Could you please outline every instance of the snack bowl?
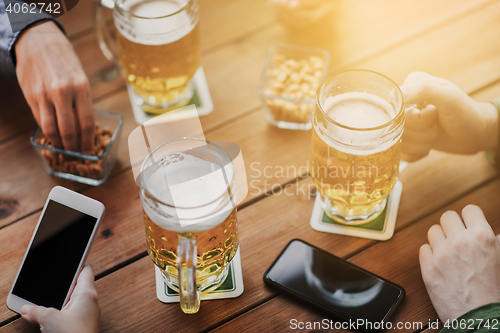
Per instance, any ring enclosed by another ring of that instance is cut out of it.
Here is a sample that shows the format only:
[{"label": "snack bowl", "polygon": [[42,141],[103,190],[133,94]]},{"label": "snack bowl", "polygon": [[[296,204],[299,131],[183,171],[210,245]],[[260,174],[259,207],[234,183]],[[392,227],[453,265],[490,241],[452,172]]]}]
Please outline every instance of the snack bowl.
[{"label": "snack bowl", "polygon": [[325,49],[297,46],[285,44],[275,44],[270,47],[258,89],[259,94],[264,104],[266,118],[271,124],[280,128],[299,130],[308,130],[312,127],[311,122],[311,116],[315,101],[315,94],[320,84],[326,76],[328,68],[329,54]]},{"label": "snack bowl", "polygon": [[95,110],[95,120],[99,127],[96,126],[96,135],[94,136],[96,155],[91,155],[70,151],[48,145],[46,140],[40,128],[37,128],[34,133],[30,138],[31,144],[37,153],[46,171],[50,174],[57,177],[89,185],[98,186],[105,182],[109,176],[117,160],[117,152],[119,144],[120,132],[123,125],[123,117],[118,114],[99,110]]}]

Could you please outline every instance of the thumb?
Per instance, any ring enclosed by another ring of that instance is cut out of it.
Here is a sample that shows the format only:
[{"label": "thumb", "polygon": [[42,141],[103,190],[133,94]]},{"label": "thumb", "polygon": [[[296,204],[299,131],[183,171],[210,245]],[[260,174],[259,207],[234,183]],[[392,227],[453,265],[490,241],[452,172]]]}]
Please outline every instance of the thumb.
[{"label": "thumb", "polygon": [[497,240],[500,245],[500,234],[497,234],[496,237]]},{"label": "thumb", "polygon": [[41,306],[25,305],[21,308],[21,314],[24,319],[31,323],[42,325],[50,311],[50,309]]},{"label": "thumb", "polygon": [[436,107],[433,105],[429,105],[420,110],[415,107],[411,107],[406,110],[405,117],[405,127],[409,129],[417,131],[421,131],[425,130],[431,126],[437,118],[438,113]]}]

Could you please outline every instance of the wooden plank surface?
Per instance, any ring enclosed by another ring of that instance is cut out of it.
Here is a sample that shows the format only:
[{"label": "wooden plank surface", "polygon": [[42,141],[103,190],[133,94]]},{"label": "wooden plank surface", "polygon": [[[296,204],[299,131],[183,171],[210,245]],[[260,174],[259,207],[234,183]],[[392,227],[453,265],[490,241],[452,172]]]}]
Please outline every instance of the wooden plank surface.
[{"label": "wooden plank surface", "polygon": [[[500,44],[495,32],[499,29],[500,5],[494,1],[435,1],[406,2],[391,0],[391,4],[374,1],[367,4],[340,0],[332,25],[315,39],[305,40],[300,34],[290,35],[281,26],[274,23],[264,1],[240,0],[236,1],[208,0],[199,2],[202,9],[202,61],[215,105],[214,114],[201,119],[207,138],[216,141],[231,141],[240,145],[246,163],[250,195],[245,203],[263,199],[239,211],[245,289],[245,293],[236,300],[204,302],[200,313],[194,317],[181,314],[178,305],[162,305],[154,297],[153,265],[148,257],[144,257],[108,275],[116,267],[144,256],[145,244],[138,192],[130,171],[123,171],[98,188],[70,184],[46,175],[27,140],[34,123],[22,103],[12,105],[12,110],[20,110],[20,117],[13,111],[0,115],[0,162],[0,175],[10,175],[0,186],[0,244],[8,244],[0,255],[0,303],[0,324],[15,317],[5,306],[5,299],[48,191],[56,184],[74,188],[105,203],[108,211],[90,257],[97,274],[106,275],[97,282],[103,310],[102,331],[155,331],[167,328],[189,331],[213,328],[222,320],[256,308],[219,328],[233,331],[241,325],[240,320],[267,318],[264,322],[278,320],[273,327],[289,329],[283,315],[291,312],[307,320],[310,312],[280,296],[258,306],[276,295],[264,287],[261,278],[265,269],[288,240],[294,237],[302,237],[344,258],[374,244],[370,241],[314,232],[308,225],[313,201],[297,189],[312,184],[308,178],[289,187],[299,195],[292,197],[281,194],[264,197],[264,189],[290,182],[306,172],[304,167],[309,154],[310,132],[293,132],[276,129],[268,125],[263,116],[256,90],[268,45],[281,41],[327,47],[332,53],[331,70],[354,66],[378,70],[401,82],[409,72],[419,69],[453,80],[468,92],[478,91],[475,97],[483,99],[499,96],[500,62],[498,57]],[[403,260],[401,256],[390,258],[388,266],[377,259],[407,243],[412,231],[419,235],[439,212],[413,223],[463,195],[480,201],[482,191],[491,194],[491,185],[468,194],[496,175],[484,155],[462,156],[432,153],[429,157],[409,166],[401,176],[404,186],[397,227],[401,231],[391,241],[374,245],[352,259],[406,283],[414,283],[415,261],[404,262],[409,272],[398,271],[395,267]],[[119,155],[119,166],[115,171],[128,169],[126,137],[135,126],[122,80],[104,81],[98,75],[109,65],[98,49],[93,34],[87,32],[83,20],[68,29],[92,83],[94,97],[99,99],[99,108],[124,114],[126,120]],[[410,286],[412,305],[403,305],[401,318],[433,318],[436,314],[428,310],[428,300],[418,284]],[[16,320],[0,329],[7,332],[27,329],[25,321]],[[297,172],[277,175],[279,167],[293,167]],[[271,177],[265,177],[262,169],[270,166]],[[82,12],[90,8],[89,2],[79,4]],[[147,316],[155,320],[131,320]],[[410,248],[400,252],[411,256]],[[258,311],[270,311],[267,317]],[[214,314],[214,306],[221,309]],[[264,328],[256,324],[252,328]]]},{"label": "wooden plank surface", "polygon": [[0,80],[0,99],[5,101],[9,98],[12,99],[1,108],[0,117],[0,147],[3,141],[25,131],[35,128],[36,123],[24,99],[22,92],[18,86],[17,81],[9,79]]},{"label": "wooden plank surface", "polygon": [[[265,287],[261,279],[264,271],[288,240],[296,237],[304,239],[341,257],[348,256],[358,249],[371,245],[374,241],[316,232],[309,228],[308,221],[312,207],[312,201],[303,195],[289,197],[282,194],[262,200],[239,212],[242,258],[245,292],[238,299],[203,302],[201,312],[195,316],[182,315],[177,304],[163,305],[155,299],[153,265],[148,256],[99,280],[97,284],[103,310],[102,331],[111,331],[123,329],[128,326],[133,330],[178,329],[185,327],[196,330],[209,328],[223,318],[238,314],[275,295],[272,291]],[[479,204],[484,210],[487,217],[492,220],[495,231],[500,232],[500,221],[492,218],[500,213],[500,208],[497,204],[500,187],[500,179],[441,209],[398,233],[388,242],[380,242],[350,259],[353,262],[381,276],[388,277],[405,288],[408,296],[392,321],[427,321],[436,317],[431,307],[419,274],[418,257],[418,247],[426,241],[427,229],[438,220],[440,215],[447,209],[459,210],[469,203]],[[285,312],[280,305],[263,311],[271,315],[278,311],[283,320],[280,324],[287,327],[289,320],[297,315],[297,311]],[[17,320],[6,327],[6,332],[23,326],[25,321]],[[153,321],[129,320],[135,314],[139,318],[150,314]],[[226,324],[239,328],[237,321],[245,316],[237,317],[235,323]],[[214,312],[210,303],[216,303],[219,311]],[[277,227],[263,229],[263,225],[273,225]],[[102,255],[95,255],[92,249],[93,258],[102,258]],[[260,313],[251,320],[264,317]],[[278,299],[274,299],[269,302],[270,306]],[[262,326],[268,321],[262,320]],[[288,207],[296,207],[292,211]],[[390,252],[394,256],[386,256]],[[127,302],[119,302],[126,298]]]},{"label": "wooden plank surface", "polygon": [[[216,108],[213,114],[207,117],[206,122],[216,125],[259,106],[260,102],[255,92],[264,62],[267,47],[272,43],[287,40],[283,27],[274,25],[269,29],[255,34],[250,37],[239,40],[219,52],[214,52],[204,55],[202,62],[205,68],[209,86],[218,88],[211,88],[212,95]],[[123,80],[119,78],[107,82],[100,74],[111,66],[100,52],[93,34],[88,34],[73,41],[77,53],[80,57],[91,82],[94,97],[100,97],[124,85]],[[351,50],[347,48],[337,49],[332,54],[332,71],[347,66],[356,58],[350,56],[343,60],[333,58],[340,52],[350,52],[365,53],[369,50],[376,53],[381,49],[374,49],[366,42],[374,39],[364,35],[350,34],[343,38],[356,47]],[[404,24],[396,31],[386,28],[373,36],[398,43],[400,39],[412,33],[417,34],[430,27],[426,25],[418,29],[418,25]],[[402,12],[401,19],[406,21],[426,14],[427,21],[436,24],[449,18],[449,11],[434,10],[431,15],[427,15],[428,7],[424,6]],[[394,12],[386,10],[392,6],[378,6],[378,11],[372,15],[382,22],[389,21],[394,17]],[[217,21],[224,22],[230,17],[234,17],[235,13],[231,14],[229,10],[222,10],[220,16],[214,16],[213,23],[221,34],[227,30],[224,26],[216,25]],[[452,7],[456,10],[466,11],[470,9],[471,3],[462,2]],[[350,31],[365,31],[370,29],[355,29],[354,24],[359,25],[359,21],[353,20],[346,29]],[[404,62],[409,68],[396,75],[404,78],[412,69],[412,63]],[[352,8],[348,7],[344,8],[347,18],[359,7],[351,4]],[[327,47],[330,40],[337,42],[340,38],[324,39],[322,46]],[[243,20],[240,25],[253,27],[252,22]],[[246,7],[241,6],[235,10],[236,14],[246,11]],[[207,48],[216,46],[217,41],[212,40],[213,44],[207,43]],[[210,30],[216,29],[207,24],[205,29]],[[372,26],[374,22],[366,21],[367,26]],[[360,47],[366,45],[367,49],[361,52]],[[456,50],[450,50],[450,56],[455,54]],[[387,71],[386,74],[392,75],[392,71]],[[214,33],[209,36],[218,34]]]},{"label": "wooden plank surface", "polygon": [[[257,110],[219,128],[207,137],[215,141],[231,141],[240,145],[246,159],[246,165],[248,172],[255,172],[248,176],[254,178],[264,166],[271,166],[275,171],[278,166],[292,166],[297,170],[304,165],[309,153],[309,134],[305,132],[293,132],[277,129],[268,125],[261,111]],[[122,145],[119,156],[121,164],[128,166],[128,151],[124,144],[129,131],[135,128],[125,92],[121,91],[120,93],[109,99],[97,104],[98,107],[123,114],[125,118],[125,126],[122,136]],[[275,172],[264,184],[263,173],[254,184],[261,184],[254,188],[250,182],[250,197],[246,200],[251,200],[260,195],[267,186],[268,190],[272,185],[289,181],[298,175],[297,173],[292,175],[277,177]],[[461,73],[464,69],[467,73],[467,62],[460,66],[446,67],[444,57],[440,61],[447,72],[440,73],[445,77],[462,75],[453,73]],[[15,147],[22,147],[27,152],[29,143],[21,137],[10,143],[11,147],[3,148],[10,151]],[[14,154],[10,163],[26,170],[30,170],[25,163],[20,163],[17,159],[26,158],[22,155]],[[207,133],[212,126],[218,126],[209,117],[202,118],[203,126]],[[393,76],[403,76],[412,71],[411,63],[406,61],[406,67],[403,72],[395,71]],[[457,31],[463,30],[468,20],[463,19],[453,23]],[[492,89],[488,94],[488,89],[482,92],[482,96],[496,97],[498,92],[493,84]],[[29,212],[41,207],[42,198],[38,202],[30,201],[28,205],[32,205],[32,208],[25,208]],[[488,76],[473,80],[479,82],[484,85],[488,84]],[[454,48],[447,49],[448,56],[452,57],[459,50]],[[25,179],[24,187],[30,188],[29,179]],[[440,29],[435,34],[437,40],[441,39]],[[491,8],[484,9],[485,15],[489,15]],[[392,57],[392,51],[387,55],[389,63]],[[500,14],[500,6],[495,6],[495,10]],[[38,182],[38,177],[33,177],[32,182]],[[250,101],[251,97],[240,99]],[[500,29],[500,23],[497,19],[496,23]],[[1,221],[8,224],[12,220]],[[5,166],[0,164],[0,171]],[[219,113],[217,108],[214,117]],[[253,129],[246,132],[247,127]],[[30,172],[26,171],[22,173],[28,174]],[[253,168],[251,163],[256,163]],[[485,41],[485,45],[491,45]],[[15,192],[12,196],[16,197]]]},{"label": "wooden plank surface", "polygon": [[[500,195],[500,180],[497,180],[480,189],[441,209],[397,233],[391,240],[384,242],[379,242],[349,259],[349,261],[402,286],[406,292],[406,298],[391,320],[395,325],[399,322],[412,322],[412,329],[406,329],[396,330],[400,332],[415,332],[413,322],[420,322],[423,329],[430,321],[435,321],[437,316],[431,304],[421,278],[418,256],[419,247],[427,241],[427,230],[434,224],[439,223],[440,216],[447,210],[454,210],[460,212],[462,208],[468,204],[477,204],[483,209],[488,220],[496,233],[500,233],[500,220],[496,217],[500,215],[500,207],[498,203]],[[320,321],[328,316],[281,295],[265,303],[217,328],[216,332],[240,331],[245,332],[265,331],[272,321],[274,327],[280,327],[283,331],[289,327],[291,318],[301,321]],[[346,330],[335,330],[340,333]],[[324,248],[332,249],[331,245]],[[312,243],[318,245],[316,240]]]},{"label": "wooden plank surface", "polygon": [[[300,31],[294,31],[287,34],[286,40],[306,45],[325,47],[330,51],[332,68],[338,67],[345,68],[340,64],[347,64],[347,68],[364,62],[375,54],[385,53],[389,50],[410,40],[417,40],[436,30],[476,11],[480,11],[491,5],[495,1],[470,1],[466,0],[452,1],[374,0],[376,1],[338,1],[331,18],[327,19],[325,24]],[[398,62],[404,63],[410,57]]]},{"label": "wooden plank surface", "polygon": [[[271,13],[265,10],[265,0],[241,0],[228,2],[223,0],[211,0],[211,2],[205,1],[200,1],[201,21],[201,49],[203,54],[211,54],[212,50],[236,39],[243,38],[253,31],[267,25],[271,19]],[[109,76],[109,71],[112,67],[100,50],[92,26],[92,0],[81,0],[76,8],[60,18],[72,40],[73,46],[82,63],[91,85],[93,98],[98,99],[124,86],[124,82],[120,75],[114,78]],[[10,102],[4,107],[7,112],[2,112],[0,126],[0,141],[19,133],[24,130],[35,128],[36,124],[31,116],[21,92],[11,86],[16,86],[15,82],[2,82],[7,86],[0,93]],[[214,122],[223,122],[226,118],[219,119],[212,117]],[[126,111],[131,112],[129,104]],[[229,25],[235,28],[228,29]],[[231,95],[231,90],[226,92]],[[225,101],[220,101],[220,106]],[[18,110],[23,110],[22,114]]]},{"label": "wooden plank surface", "polygon": [[[479,89],[487,83],[491,83],[499,80],[500,66],[500,41],[497,37],[500,22],[500,2],[495,1],[477,11],[473,11],[468,15],[429,33],[417,39],[405,42],[403,47],[396,48],[391,52],[378,56],[359,64],[361,68],[366,68],[388,74],[393,79],[397,82],[402,82],[410,70],[420,70],[450,80],[469,93]],[[465,66],[462,70],[456,72],[456,67]],[[411,66],[407,66],[410,59]]]},{"label": "wooden plank surface", "polygon": [[[400,228],[466,192],[475,186],[494,176],[494,171],[484,155],[470,156],[450,155],[434,152],[429,157],[409,166],[400,176],[404,185],[397,228]],[[111,230],[112,234],[102,247],[102,251],[124,247],[130,251],[124,257],[122,252],[110,252],[103,256],[96,254],[98,260],[94,262],[97,272],[105,271],[123,261],[144,251],[142,230],[141,207],[137,200],[138,189],[134,183],[131,171],[128,171],[108,181],[105,186],[87,189],[83,193],[103,202],[109,210],[101,228]],[[2,220],[7,221],[27,212],[22,210],[30,206],[26,203],[36,203],[41,207],[52,186],[58,184],[71,187],[75,183],[63,182],[44,173],[39,162],[28,156],[36,153],[28,146],[26,154],[26,163],[30,162],[33,175],[38,175],[37,182],[40,186],[37,192],[25,190],[21,194],[27,198],[22,207],[17,205],[12,215]],[[25,235],[14,240],[6,230],[11,230],[15,235],[18,223],[0,231],[0,237],[5,237],[3,241],[23,250],[28,242],[31,233],[22,231],[16,232]],[[251,167],[247,169],[250,196],[262,195],[254,188],[260,188],[265,180],[264,175],[256,178],[257,174]],[[5,270],[0,273],[12,278],[17,268],[15,261],[20,262],[23,251],[14,256],[10,253],[0,254],[0,263],[11,263],[12,270]],[[247,151],[244,145],[242,149],[244,158],[251,156],[247,161],[259,161],[258,156],[269,153],[261,150]],[[2,191],[6,192],[25,180],[21,174],[15,181],[0,184]],[[135,230],[134,237],[114,231],[116,227],[123,228],[124,232]],[[300,184],[298,194],[308,193],[311,187]],[[17,164],[7,164],[8,168],[0,170],[13,173]],[[310,215],[312,207],[294,206],[298,210],[305,210]],[[31,228],[35,228],[36,218],[30,217]],[[9,283],[0,283],[1,287],[8,288]],[[433,186],[421,187],[422,183],[433,184]],[[100,248],[99,238],[94,245]],[[0,322],[3,317],[0,312]],[[286,163],[294,161],[285,160]],[[308,178],[307,183],[312,184]]]},{"label": "wooden plank surface", "polygon": [[[302,132],[292,132],[276,129],[267,125],[261,114],[256,112],[248,115],[209,134],[208,138],[217,141],[233,141],[241,146],[246,163],[250,185],[250,198],[255,198],[262,194],[259,190],[265,187],[264,180],[269,184],[284,183],[297,176],[296,174],[285,177],[276,177],[275,172],[270,179],[264,179],[264,175],[257,176],[258,171],[252,168],[251,162],[261,162],[260,166],[271,166],[274,171],[279,166],[295,166],[297,170],[303,165],[309,153],[308,148],[309,134]],[[415,218],[422,216],[426,212],[436,208],[484,181],[493,175],[493,170],[484,157],[440,156],[438,154],[411,166],[401,177],[405,185],[401,210],[413,210],[411,216]],[[27,213],[35,211],[41,207],[50,188],[59,182],[44,173],[34,154],[26,144],[27,137],[12,142],[3,148],[6,153],[12,152],[6,160],[7,164],[0,165],[1,175],[29,166],[20,175],[17,181],[3,184],[2,193],[15,193],[24,189],[40,188],[37,192],[31,191],[31,195],[25,190],[13,198],[27,198],[24,202],[19,201],[15,207],[22,206],[22,210],[1,221],[7,223]],[[423,179],[429,179],[429,183],[441,185],[435,188],[423,189],[419,188],[419,182]],[[126,163],[128,157],[122,155],[126,153],[126,146],[122,148],[121,162]],[[434,200],[429,200],[429,194],[438,193]],[[32,179],[33,185],[29,185],[30,178],[26,178],[29,173],[33,175]],[[133,123],[126,121],[126,126],[134,127]],[[251,133],[243,130],[246,128],[253,128]],[[26,153],[15,153],[15,149]],[[254,189],[251,184],[258,184]],[[416,190],[410,192],[411,186]],[[258,182],[251,183],[254,179]],[[22,146],[24,150],[18,149]]]},{"label": "wooden plank surface", "polygon": [[[429,13],[429,6],[435,2],[421,0],[415,8],[410,8],[408,3],[397,1],[392,5],[377,5],[369,11],[354,2],[346,2],[335,12],[342,17],[351,18],[342,23],[342,28],[351,33],[336,37],[331,31],[331,37],[322,39],[322,46],[327,47],[332,42],[337,43],[344,38],[347,44],[339,49],[338,44],[332,54],[332,69],[343,68],[357,59],[353,54],[368,54],[372,52],[380,52],[381,48],[374,48],[372,44],[386,46],[399,43],[404,38],[427,31],[431,27],[448,20],[452,17],[467,12],[476,7],[483,8],[482,2],[459,1],[451,6],[445,1],[439,3],[443,10],[436,8]],[[225,120],[252,109],[259,105],[255,91],[264,61],[266,48],[272,43],[282,41],[300,42],[300,38],[294,40],[287,36],[283,28],[275,25],[267,31],[255,34],[256,39],[244,39],[244,43],[237,40],[231,48],[221,54],[217,53],[203,57],[203,63],[206,68],[209,86],[221,88],[212,91],[217,111],[207,118],[215,118]],[[261,1],[254,3],[239,1],[224,6],[225,2],[213,7],[201,5],[202,11],[206,8],[207,21],[203,30],[208,31],[204,48],[209,49],[250,32],[254,29],[267,24],[270,15]],[[74,46],[83,63],[92,85],[93,97],[100,97],[123,85],[121,78],[106,82],[100,74],[111,66],[99,50],[94,35],[90,33],[74,40]],[[390,25],[384,24],[373,33],[372,28],[376,22],[392,22],[399,27],[395,32]],[[86,3],[78,5],[72,12],[89,11],[90,6]],[[224,22],[233,22],[238,21],[237,29],[228,29]],[[418,20],[425,15],[425,24],[411,24],[412,20]],[[336,59],[340,52],[347,52],[344,59]],[[369,29],[359,29],[360,22],[364,22]],[[218,112],[218,105],[229,106]],[[219,38],[223,35],[230,36],[228,40]],[[398,16],[393,12],[393,8],[399,9]],[[369,16],[373,21],[368,20],[362,15]],[[209,8],[218,8],[211,12]],[[237,87],[233,92],[230,87]],[[402,73],[406,75],[409,71]]]},{"label": "wooden plank surface", "polygon": [[[198,0],[201,14],[200,20],[201,34],[201,47],[203,51],[222,43],[226,43],[239,36],[250,33],[255,29],[273,22],[272,13],[267,8],[265,0],[234,0],[229,2],[224,0]],[[81,35],[93,31],[94,27],[93,8],[92,10],[93,0],[80,0],[78,4],[68,13],[64,15],[59,19],[64,26],[69,37]],[[460,11],[463,6],[458,6]]]},{"label": "wooden plank surface", "polygon": [[[301,194],[296,196],[272,196],[238,212],[243,270],[245,282],[245,293],[237,299],[224,301],[233,313],[257,302],[263,297],[271,295],[270,291],[264,290],[261,279],[262,273],[275,254],[269,251],[268,247],[280,248],[291,238],[301,235],[308,231],[310,240],[323,240],[323,244],[331,241],[331,235],[312,233],[307,223],[312,207],[312,199],[308,199],[306,195]],[[162,316],[158,323],[172,322],[177,328],[188,321],[199,329],[213,325],[225,315],[222,311],[217,317],[209,310],[211,306],[202,306],[203,317],[177,315],[180,311],[178,304],[163,305],[156,300],[154,290],[153,264],[148,256],[97,281],[98,285],[102,310],[111,312],[103,313],[103,331],[115,329],[119,330],[129,326],[128,330],[144,331],[146,323],[138,321],[134,324],[128,322],[131,313],[139,313],[157,308],[171,314]],[[108,207],[109,201],[99,193],[84,193],[104,202],[108,210],[100,231],[110,229],[112,234],[106,239],[97,238],[89,258],[98,274],[107,266],[102,260],[108,260],[120,254],[123,249],[135,249],[145,250],[145,236],[140,206],[129,200],[122,203],[116,199],[116,206]],[[16,252],[4,257],[2,253],[0,260],[8,272],[0,272],[1,287],[11,284],[22,254]],[[370,241],[359,239],[354,240],[341,236],[335,236],[335,242],[338,246],[337,253],[343,257]],[[24,249],[29,239],[29,232],[25,232],[20,238],[19,245],[17,239],[8,246],[14,249]],[[0,322],[13,315],[5,306],[5,302],[0,299]],[[127,197],[137,201],[138,191],[134,190],[135,198],[126,187],[119,191],[109,191],[119,198],[124,191]],[[7,237],[16,231],[17,223],[2,230],[0,237]],[[275,227],[263,231],[262,224],[274,223]],[[127,180],[116,177],[116,186],[119,187]],[[289,210],[290,205],[304,208],[297,210]],[[126,237],[118,231],[123,229]],[[18,258],[13,262],[8,258]],[[117,306],[108,306],[115,302]],[[117,217],[117,210],[122,210]],[[119,302],[126,298],[127,302]],[[0,293],[3,299],[4,292]]]}]

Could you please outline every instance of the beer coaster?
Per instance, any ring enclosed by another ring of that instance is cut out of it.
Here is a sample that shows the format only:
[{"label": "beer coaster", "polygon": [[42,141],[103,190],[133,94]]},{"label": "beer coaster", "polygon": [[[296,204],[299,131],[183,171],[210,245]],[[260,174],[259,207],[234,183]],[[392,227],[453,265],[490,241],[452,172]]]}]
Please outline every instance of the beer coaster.
[{"label": "beer coaster", "polygon": [[[380,240],[389,240],[393,235],[401,196],[403,187],[401,182],[397,180],[396,184],[388,196],[388,200],[385,208],[377,218],[370,222],[362,225],[348,225],[342,224],[333,220],[326,215],[321,204],[321,196],[317,194],[310,222],[311,227],[315,230],[319,231],[371,239]],[[406,162],[400,162],[399,173],[409,164]]]},{"label": "beer coaster", "polygon": [[[203,68],[200,66],[195,73],[193,77],[194,81],[194,93],[192,99],[186,105],[195,105],[199,116],[209,115],[213,110],[214,106],[208,86]],[[147,121],[155,117],[155,116],[147,114],[144,110],[133,101],[133,88],[127,84],[127,88],[133,111],[135,120],[137,124],[142,125]]]},{"label": "beer coaster", "polygon": [[382,240],[389,240],[393,235],[395,227],[396,218],[399,206],[399,203],[402,191],[402,183],[398,180],[388,197],[387,205],[380,215],[371,222],[361,225],[344,225],[329,218],[325,213],[321,205],[321,196],[317,194],[310,223],[312,228],[318,231],[326,232],[371,239]]},{"label": "beer coaster", "polygon": [[[240,249],[238,249],[229,266],[229,270],[228,275],[224,282],[216,289],[201,296],[201,300],[207,300],[231,298],[235,298],[241,295],[244,289],[243,286],[242,269],[241,264]],[[156,290],[158,299],[164,303],[172,303],[179,302],[179,297],[177,292],[168,287],[164,280],[160,269],[155,265]]]}]

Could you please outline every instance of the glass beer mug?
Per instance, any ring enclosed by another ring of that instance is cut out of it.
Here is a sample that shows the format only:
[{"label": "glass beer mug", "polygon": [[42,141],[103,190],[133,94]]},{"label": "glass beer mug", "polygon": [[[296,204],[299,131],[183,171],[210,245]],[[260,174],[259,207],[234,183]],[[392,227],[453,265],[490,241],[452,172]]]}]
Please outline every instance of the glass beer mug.
[{"label": "glass beer mug", "polygon": [[380,74],[365,70],[350,70],[328,77],[318,89],[313,114],[313,126],[311,174],[321,196],[323,209],[329,217],[341,223],[354,225],[366,223],[376,218],[384,210],[388,195],[396,182],[399,168],[405,111],[403,97],[400,89],[394,81]]},{"label": "glass beer mug", "polygon": [[140,198],[143,207],[146,232],[148,253],[153,261],[161,270],[168,286],[179,292],[182,312],[195,313],[199,310],[201,294],[216,289],[226,278],[230,263],[237,251],[239,244],[236,207],[236,192],[235,169],[230,157],[223,149],[213,143],[196,139],[180,139],[160,146],[151,152],[142,164]]},{"label": "glass beer mug", "polygon": [[[99,44],[105,56],[114,63],[118,63],[132,99],[135,104],[150,114],[160,114],[186,105],[192,98],[194,91],[193,77],[200,64],[199,22],[199,12],[197,0],[101,0],[100,5],[94,6],[95,10],[94,18]],[[106,23],[105,8],[112,8],[115,28],[115,38]]]}]

